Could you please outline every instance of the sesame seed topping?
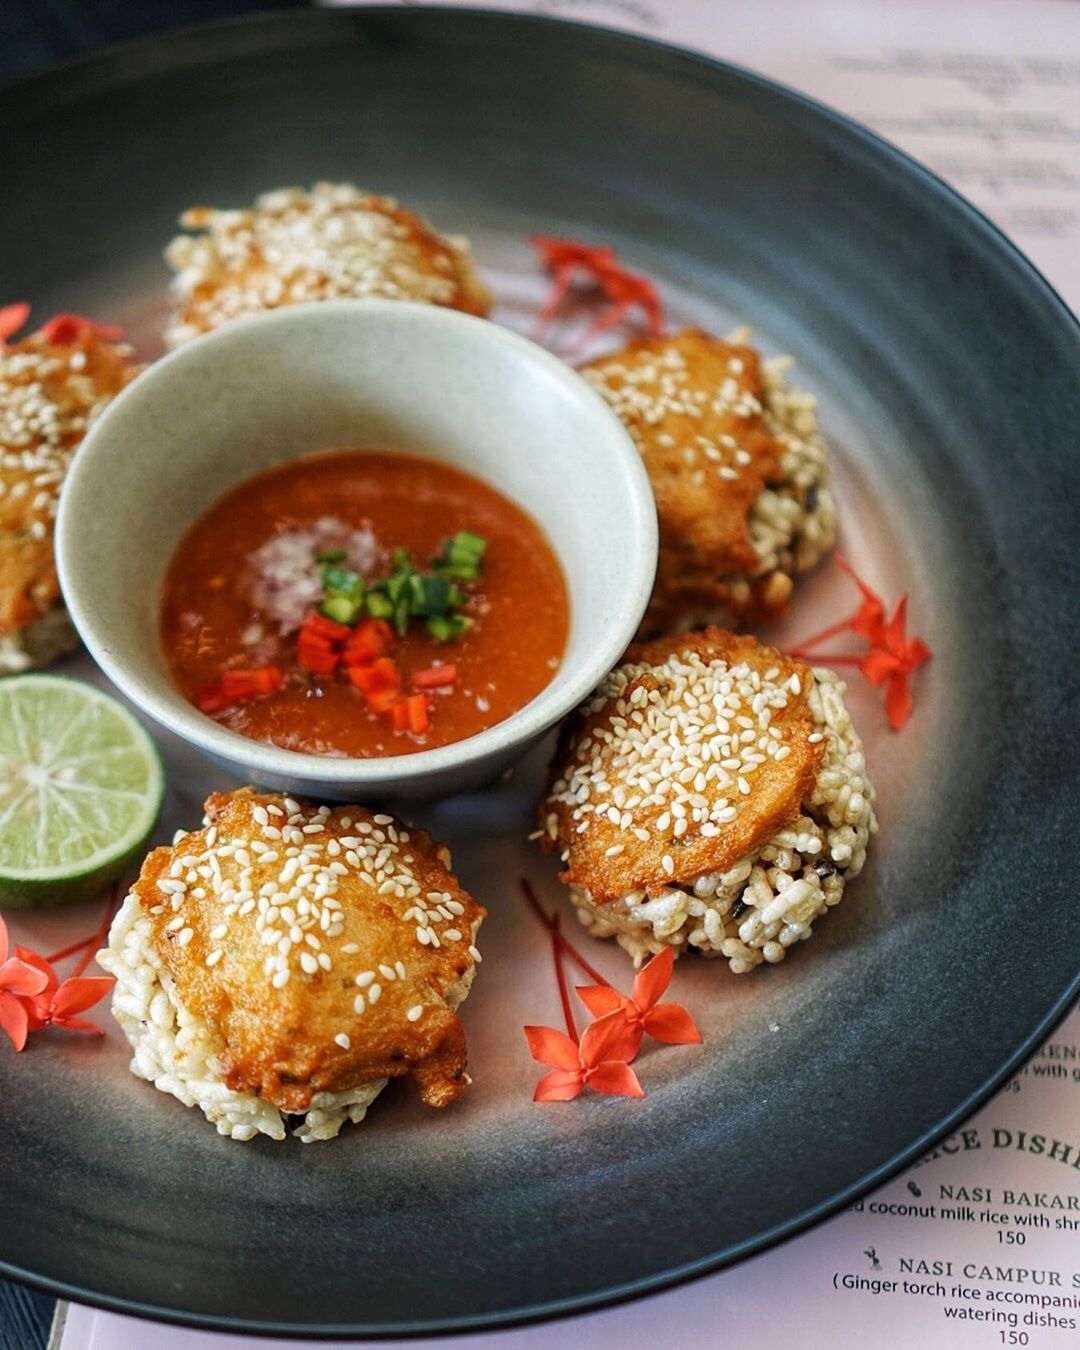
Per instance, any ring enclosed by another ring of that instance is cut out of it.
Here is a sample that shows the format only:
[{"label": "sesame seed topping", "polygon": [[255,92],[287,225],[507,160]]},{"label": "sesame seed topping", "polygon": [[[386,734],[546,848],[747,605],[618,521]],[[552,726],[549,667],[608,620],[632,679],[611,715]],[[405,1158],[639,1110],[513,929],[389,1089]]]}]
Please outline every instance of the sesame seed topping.
[{"label": "sesame seed topping", "polygon": [[417,1021],[423,1014],[423,1009],[422,1005],[414,1005],[407,1011],[406,1016],[408,1021],[413,1022]]},{"label": "sesame seed topping", "polygon": [[[257,836],[266,830],[254,810],[256,804],[270,821],[272,803],[254,803],[247,828],[232,820],[226,837],[216,831],[214,845],[207,844],[210,827],[201,835],[186,836],[182,855],[169,860],[169,874],[154,879],[166,883],[152,892],[163,897],[159,910],[168,915],[166,934],[178,947],[187,947],[198,933],[206,933],[206,951],[198,950],[199,960],[210,970],[222,964],[227,953],[242,952],[247,941],[262,943],[259,969],[268,986],[283,991],[293,974],[310,981],[344,968],[340,982],[335,975],[329,988],[352,985],[344,1006],[361,1015],[408,974],[404,961],[369,950],[370,967],[356,971],[363,945],[341,939],[355,932],[352,907],[343,902],[353,879],[370,881],[384,897],[379,912],[391,911],[398,924],[410,924],[421,947],[433,951],[442,945],[435,927],[451,942],[461,939],[461,930],[452,924],[467,909],[449,890],[437,889],[425,894],[414,874],[415,855],[404,851],[406,832],[393,827],[389,815],[354,823],[353,848],[346,850],[330,807],[297,809],[289,817],[300,843],[278,851]],[[200,884],[191,888],[188,876]]]},{"label": "sesame seed topping", "polygon": [[561,844],[565,861],[575,838],[592,829],[606,858],[623,856],[627,834],[642,843],[680,846],[658,848],[663,876],[675,877],[681,849],[696,837],[716,838],[751,802],[759,774],[791,756],[791,726],[805,735],[805,721],[784,713],[796,696],[791,668],[766,667],[760,650],[734,638],[735,646],[715,649],[691,643],[661,649],[613,670],[581,711],[589,731],[572,744],[548,798],[544,833]]}]

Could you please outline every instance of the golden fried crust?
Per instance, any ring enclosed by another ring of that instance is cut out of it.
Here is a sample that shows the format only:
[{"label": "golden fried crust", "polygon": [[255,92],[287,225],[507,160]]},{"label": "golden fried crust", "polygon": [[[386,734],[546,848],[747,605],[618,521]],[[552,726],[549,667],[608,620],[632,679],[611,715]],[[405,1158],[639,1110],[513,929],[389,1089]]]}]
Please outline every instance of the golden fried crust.
[{"label": "golden fried crust", "polygon": [[241,315],[310,300],[374,296],[420,300],[485,317],[493,304],[489,291],[474,271],[466,246],[436,233],[421,217],[400,208],[392,198],[363,193],[348,185],[319,184],[309,193],[293,188],[266,194],[249,210],[225,212],[205,207],[190,208],[180,219],[183,227],[206,234],[178,237],[166,251],[166,259],[178,270],[176,327],[170,330],[170,341],[183,340]]},{"label": "golden fried crust", "polygon": [[0,636],[17,632],[43,616],[60,595],[53,549],[55,517],[60,490],[72,456],[92,420],[138,372],[128,346],[107,342],[86,330],[73,343],[62,345],[49,343],[38,333],[0,350]]},{"label": "golden fried crust", "polygon": [[[465,1038],[454,1009],[465,993],[475,965],[474,931],[485,915],[449,870],[449,853],[423,832],[357,806],[291,809],[289,798],[249,790],[212,796],[206,803],[209,826],[149,855],[134,889],[151,917],[153,942],[185,1005],[221,1036],[223,1077],[230,1090],[256,1093],[285,1112],[305,1112],[316,1093],[344,1091],[377,1080],[411,1073],[426,1104],[443,1107],[467,1087]],[[290,877],[290,849],[302,849],[297,874]],[[168,887],[186,884],[178,906]],[[289,976],[275,986],[275,961]],[[310,880],[300,886],[301,862],[309,868]],[[319,895],[328,880],[336,887],[327,899]],[[245,895],[257,903],[244,915]],[[329,913],[329,925],[310,915]]]},{"label": "golden fried crust", "polygon": [[582,372],[619,414],[641,452],[656,498],[660,536],[658,571],[650,613],[663,627],[701,604],[730,604],[731,596],[722,579],[754,570],[759,563],[748,532],[748,513],[765,485],[779,480],[781,448],[765,428],[762,416],[764,392],[759,354],[752,347],[723,341],[697,329],[686,329],[674,336],[641,340],[584,367]]},{"label": "golden fried crust", "polygon": [[653,895],[672,885],[690,887],[699,876],[727,870],[799,815],[822,764],[824,748],[807,700],[813,677],[809,668],[748,637],[712,628],[630,647],[624,662],[564,730],[541,815],[542,844],[565,858],[564,882],[583,887],[601,904],[641,889]]}]

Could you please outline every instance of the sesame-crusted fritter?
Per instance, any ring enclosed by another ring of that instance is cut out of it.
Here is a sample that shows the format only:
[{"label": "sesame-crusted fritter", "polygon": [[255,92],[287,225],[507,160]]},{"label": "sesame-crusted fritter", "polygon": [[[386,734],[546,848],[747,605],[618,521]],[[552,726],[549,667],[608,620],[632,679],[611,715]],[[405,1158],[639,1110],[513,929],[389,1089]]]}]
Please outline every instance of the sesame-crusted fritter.
[{"label": "sesame-crusted fritter", "polygon": [[822,758],[822,746],[806,701],[811,678],[808,668],[749,638],[714,628],[630,647],[623,664],[610,674],[565,733],[553,770],[553,780],[541,812],[544,847],[561,851],[567,869],[560,875],[567,884],[584,887],[601,904],[638,889],[652,895],[672,884],[692,883],[700,875],[725,870],[797,816]]},{"label": "sesame-crusted fritter", "polygon": [[718,339],[698,329],[686,329],[675,335],[637,341],[584,367],[582,373],[620,416],[641,452],[656,497],[660,534],[658,571],[651,602],[641,630],[644,634],[676,631],[720,614],[730,623],[765,619],[782,610],[791,592],[793,576],[813,563],[833,540],[833,506],[826,487],[825,449],[802,400],[791,400],[781,379],[763,366],[759,353],[745,343]]},{"label": "sesame-crusted fritter", "polygon": [[359,806],[313,807],[279,795],[247,789],[207,800],[207,826],[149,854],[133,890],[150,918],[153,945],[175,983],[178,1000],[219,1036],[223,1082],[233,1093],[255,1093],[284,1112],[303,1113],[320,1093],[338,1093],[391,1077],[411,1074],[425,1103],[443,1107],[467,1087],[465,1037],[455,1010],[466,995],[479,957],[473,939],[486,912],[463,890],[450,869],[449,851],[422,832]]},{"label": "sesame-crusted fritter", "polygon": [[491,295],[474,270],[466,241],[438,235],[425,220],[399,207],[394,199],[363,192],[348,184],[317,183],[309,193],[298,188],[280,189],[260,196],[252,208],[232,211],[198,206],[181,215],[181,226],[196,233],[176,237],[165,250],[166,261],[179,273],[172,283],[177,312],[165,338],[174,347],[237,317],[300,302],[340,298],[376,297],[422,301],[485,317],[491,306]]},{"label": "sesame-crusted fritter", "polygon": [[0,640],[16,636],[42,619],[60,598],[53,548],[55,519],[60,491],[71,459],[93,419],[138,372],[128,345],[108,342],[87,328],[67,344],[50,343],[39,332],[0,350]]},{"label": "sesame-crusted fritter", "polygon": [[861,870],[876,823],[863,749],[843,701],[844,686],[830,670],[812,670],[753,640],[715,628],[636,646],[565,727],[542,812],[540,838],[547,850],[561,852],[572,901],[582,924],[597,937],[615,937],[638,963],[667,946],[726,958],[735,974],[783,960],[789,947],[810,937],[814,920],[841,901],[847,882]]}]

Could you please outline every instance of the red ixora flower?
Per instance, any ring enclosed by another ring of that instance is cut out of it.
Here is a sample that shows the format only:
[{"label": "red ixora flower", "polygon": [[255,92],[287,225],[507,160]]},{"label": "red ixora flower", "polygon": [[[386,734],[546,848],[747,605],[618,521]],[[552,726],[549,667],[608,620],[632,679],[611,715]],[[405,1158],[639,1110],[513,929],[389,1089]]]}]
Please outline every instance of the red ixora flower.
[{"label": "red ixora flower", "polygon": [[[883,599],[858,576],[851,564],[840,553],[834,553],[834,560],[857,585],[863,597],[860,607],[854,614],[803,640],[787,653],[795,659],[825,665],[848,665],[857,667],[867,680],[876,687],[888,682],[885,703],[888,720],[895,731],[901,730],[911,714],[913,702],[909,676],[933,657],[929,645],[921,638],[906,639],[906,622],[907,595],[903,595],[889,620]],[[841,653],[822,653],[818,650],[822,642],[849,630],[869,643],[870,651],[864,656]]]},{"label": "red ixora flower", "polygon": [[620,264],[611,246],[590,246],[574,240],[537,236],[530,240],[553,279],[552,295],[538,315],[534,337],[540,341],[566,299],[575,279],[582,276],[593,283],[609,303],[577,341],[579,347],[588,339],[616,326],[636,307],[641,308],[648,333],[655,338],[664,332],[664,308],[655,286],[647,277],[630,271]]},{"label": "red ixora flower", "polygon": [[874,646],[879,645],[884,639],[886,628],[886,607],[881,597],[859,577],[852,566],[844,556],[837,551],[834,555],[834,561],[856,584],[863,596],[863,601],[856,613],[844,625],[857,635],[864,638]]},{"label": "red ixora flower", "polygon": [[107,341],[118,341],[123,337],[122,329],[116,325],[101,323],[77,313],[63,313],[54,316],[43,325],[40,332],[47,342],[59,345],[72,345],[85,333],[92,333]]},{"label": "red ixora flower", "polygon": [[895,730],[901,729],[910,715],[913,705],[909,676],[928,661],[932,654],[928,644],[920,638],[906,639],[906,614],[907,596],[903,595],[899,601],[891,619],[884,629],[880,645],[875,644],[859,666],[862,673],[876,687],[888,681],[885,703],[888,720]]},{"label": "red ixora flower", "polygon": [[[116,982],[112,977],[84,977],[82,973],[105,937],[115,909],[115,891],[107,906],[101,925],[93,934],[47,957],[17,944],[13,958],[7,960],[8,934],[4,921],[0,917],[0,1025],[19,1052],[24,1048],[28,1034],[48,1026],[100,1035],[104,1034],[103,1028],[77,1016],[91,1007],[106,995]],[[70,977],[60,983],[53,964],[77,952],[83,952]]]},{"label": "red ixora flower", "polygon": [[636,976],[631,996],[627,997],[609,985],[579,986],[575,991],[595,1018],[618,1014],[624,1017],[631,1035],[635,1038],[635,1053],[645,1033],[658,1041],[670,1044],[701,1044],[702,1038],[691,1016],[682,1005],[674,1003],[659,1003],[659,999],[669,986],[673,969],[674,955],[670,946],[653,958]]},{"label": "red ixora flower", "polygon": [[16,302],[0,307],[0,349],[4,346],[7,339],[19,331],[25,325],[30,313],[30,305],[26,302]]},{"label": "red ixora flower", "polygon": [[595,1020],[584,1032],[579,1042],[575,1042],[570,1035],[548,1027],[528,1026],[524,1028],[530,1052],[534,1059],[552,1069],[538,1082],[534,1093],[534,1101],[564,1101],[576,1098],[586,1086],[607,1095],[641,1098],[645,1095],[636,1075],[627,1062],[636,1052],[641,1036],[635,1037],[621,1011]]},{"label": "red ixora flower", "polygon": [[38,964],[27,962],[23,949],[17,947],[15,956],[9,957],[9,940],[5,922],[0,917],[0,1027],[8,1036],[17,1051],[23,1050],[30,1028],[30,1001],[45,990],[48,984],[48,975],[41,970]]}]

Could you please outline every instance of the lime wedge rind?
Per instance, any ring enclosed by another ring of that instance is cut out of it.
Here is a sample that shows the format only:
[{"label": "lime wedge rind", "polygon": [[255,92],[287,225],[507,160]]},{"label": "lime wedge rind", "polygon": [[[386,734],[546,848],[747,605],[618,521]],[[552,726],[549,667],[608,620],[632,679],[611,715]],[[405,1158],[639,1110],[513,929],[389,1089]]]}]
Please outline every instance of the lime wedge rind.
[{"label": "lime wedge rind", "polygon": [[10,907],[54,905],[89,898],[123,874],[138,857],[156,824],[164,793],[164,768],[155,744],[140,723],[117,700],[93,686],[63,676],[34,674],[0,679],[0,905]]}]

